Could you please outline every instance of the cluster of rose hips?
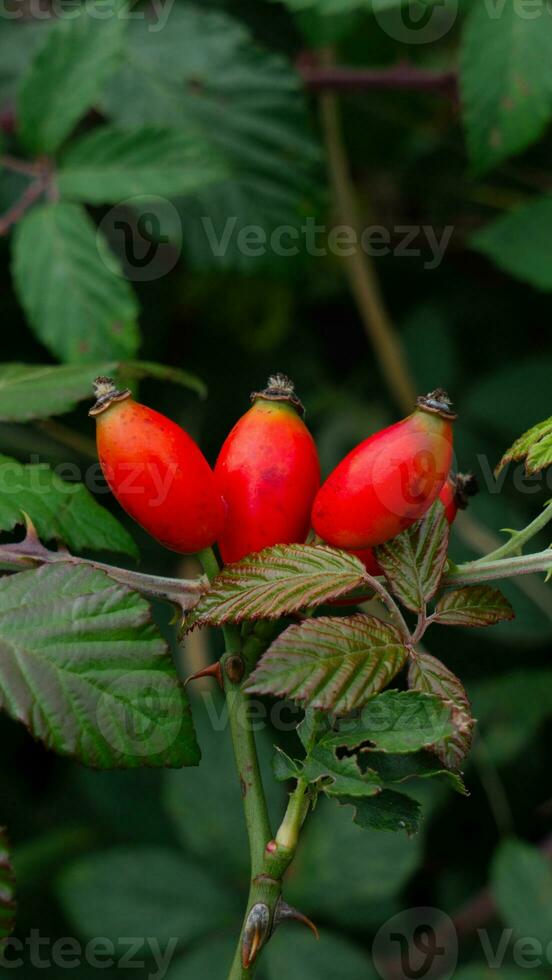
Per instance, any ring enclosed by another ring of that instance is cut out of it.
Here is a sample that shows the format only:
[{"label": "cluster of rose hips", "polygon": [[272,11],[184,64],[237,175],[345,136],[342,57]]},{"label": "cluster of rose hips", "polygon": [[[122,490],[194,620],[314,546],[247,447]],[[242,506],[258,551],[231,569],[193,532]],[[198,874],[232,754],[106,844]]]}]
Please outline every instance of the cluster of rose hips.
[{"label": "cluster of rose hips", "polygon": [[213,471],[194,440],[177,423],[134,400],[129,390],[118,391],[110,379],[98,378],[95,384],[97,400],[90,412],[96,418],[99,461],[109,486],[121,505],[145,530],[167,548],[180,553],[196,553],[217,543],[225,565],[272,545],[304,543],[313,529],[318,541],[358,554],[372,575],[379,571],[372,548],[393,538],[422,517],[439,495],[450,524],[474,487],[469,479],[451,475],[454,413],[446,393],[439,389],[420,399],[409,417],[370,436],[351,451],[320,486],[320,467],[316,445],[303,420],[304,411],[291,382],[281,374],[269,379],[268,388],[252,395],[252,406],[237,422],[224,443]]}]

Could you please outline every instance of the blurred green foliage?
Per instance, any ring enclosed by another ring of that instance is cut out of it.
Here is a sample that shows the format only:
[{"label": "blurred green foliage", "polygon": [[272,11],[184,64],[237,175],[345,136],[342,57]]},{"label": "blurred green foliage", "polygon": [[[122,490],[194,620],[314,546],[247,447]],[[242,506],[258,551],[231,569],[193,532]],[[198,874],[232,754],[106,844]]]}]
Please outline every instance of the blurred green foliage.
[{"label": "blurred green foliage", "polygon": [[[219,237],[228,214],[237,216],[237,227],[299,225],[308,214],[324,223],[332,214],[315,96],[304,93],[293,63],[307,49],[332,42],[340,65],[388,68],[405,58],[420,68],[449,71],[461,58],[467,152],[458,104],[433,93],[360,89],[342,96],[343,125],[364,224],[387,227],[396,247],[403,225],[454,230],[441,263],[430,269],[427,239],[416,239],[417,256],[390,252],[375,259],[376,271],[418,389],[449,387],[459,412],[456,449],[459,468],[476,471],[483,489],[469,513],[486,530],[524,526],[552,494],[550,473],[528,480],[519,466],[495,481],[491,473],[502,453],[522,431],[550,414],[552,246],[549,217],[552,21],[513,20],[513,3],[484,36],[479,28],[482,6],[473,0],[437,39],[417,46],[393,35],[393,20],[373,16],[368,2],[269,2],[209,0],[197,8],[178,2],[166,26],[148,35],[146,21],[132,23],[127,37],[109,36],[99,72],[87,20],[73,27],[0,19],[0,98],[6,155],[60,150],[56,165],[67,168],[66,201],[51,200],[30,212],[16,231],[12,281],[7,238],[1,241],[2,361],[29,364],[76,362],[70,395],[62,399],[63,420],[22,423],[26,401],[11,400],[0,372],[0,404],[9,406],[0,429],[0,451],[24,463],[75,464],[84,479],[92,466],[92,426],[82,405],[82,361],[113,361],[133,356],[189,370],[207,382],[208,399],[161,380],[140,380],[140,397],[180,422],[199,440],[211,461],[249,396],[276,369],[294,376],[327,471],[362,437],[398,417],[336,256],[243,256],[235,243],[215,261],[200,219],[208,215]],[[505,587],[518,619],[488,631],[431,631],[427,646],[464,680],[480,725],[475,750],[466,770],[467,799],[427,780],[417,791],[428,819],[417,838],[363,831],[352,823],[352,809],[322,801],[310,821],[289,881],[288,896],[321,925],[320,944],[291,924],[269,946],[260,980],[296,980],[372,980],[371,942],[382,922],[404,908],[433,904],[451,915],[490,883],[498,906],[491,935],[496,946],[502,926],[545,942],[552,938],[550,865],[536,849],[550,827],[551,603],[542,583]],[[42,936],[181,936],[168,980],[223,979],[248,885],[245,841],[226,732],[217,732],[195,703],[205,761],[197,771],[93,773],[49,754],[14,723],[0,716],[2,783],[0,823],[9,827],[18,882],[18,938],[39,927]],[[184,127],[225,172],[194,192],[152,204],[143,194],[164,195],[155,173],[146,187],[127,182],[131,223],[153,210],[174,254],[158,278],[117,278],[124,250],[111,236],[112,258],[96,230],[120,200],[121,173],[106,172],[104,159],[90,157],[90,196],[76,190],[83,178],[61,144],[84,137],[101,120],[120,126]],[[461,980],[518,980],[526,974],[508,945],[502,969],[490,972],[475,933],[476,924],[460,942]],[[179,575],[184,563],[153,545],[103,493],[99,498],[136,538],[147,570]],[[72,32],[71,45],[89,69],[55,75],[43,63],[46,32]],[[0,174],[0,210],[9,211],[28,185],[28,178],[4,168]],[[173,626],[160,608],[156,615],[186,674],[197,652],[191,637],[177,654]],[[475,555],[480,538],[458,525],[451,553],[457,561]],[[263,759],[275,813],[281,808],[281,786],[268,781],[274,731],[264,732]],[[26,962],[20,976],[59,975]],[[78,980],[92,980],[99,971],[82,964]],[[530,975],[541,979],[552,966],[544,960]],[[139,980],[152,972],[148,961],[132,975]],[[115,967],[100,972],[106,980],[121,976]]]}]

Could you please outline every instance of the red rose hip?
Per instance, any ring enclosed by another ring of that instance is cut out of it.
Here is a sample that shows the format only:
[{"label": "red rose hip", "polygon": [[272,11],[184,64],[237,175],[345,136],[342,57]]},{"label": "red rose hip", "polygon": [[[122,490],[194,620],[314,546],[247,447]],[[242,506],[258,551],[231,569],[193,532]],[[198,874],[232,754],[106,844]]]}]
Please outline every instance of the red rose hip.
[{"label": "red rose hip", "polygon": [[304,542],[309,532],[311,507],[320,482],[320,468],[315,443],[303,420],[303,407],[295,394],[293,384],[283,374],[270,378],[266,390],[252,395],[253,406],[238,421],[228,436],[220,452],[215,468],[218,488],[227,506],[227,521],[218,542],[224,563],[231,563],[272,545]]},{"label": "red rose hip", "polygon": [[456,416],[446,393],[440,389],[418,399],[416,410],[406,419],[372,435],[349,453],[333,471],[318,492],[312,509],[312,524],[316,533],[328,544],[350,550],[365,549],[382,543],[394,537],[423,516],[441,491],[450,469],[452,458],[452,424]]},{"label": "red rose hip", "polygon": [[181,427],[160,413],[134,401],[129,390],[118,391],[110,378],[98,378],[94,384],[97,400],[89,414],[96,418],[98,457],[106,480],[115,497],[130,516],[165,547],[183,554],[197,552],[213,544],[220,533],[224,522],[224,505],[216,486],[213,472],[198,446]]}]

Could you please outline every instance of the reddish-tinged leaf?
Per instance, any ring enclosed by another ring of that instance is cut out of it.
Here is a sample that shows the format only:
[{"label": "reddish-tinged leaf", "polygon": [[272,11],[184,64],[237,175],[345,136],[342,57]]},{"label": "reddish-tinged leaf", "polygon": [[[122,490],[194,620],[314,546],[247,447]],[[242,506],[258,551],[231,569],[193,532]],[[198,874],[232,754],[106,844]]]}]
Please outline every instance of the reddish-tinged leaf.
[{"label": "reddish-tinged leaf", "polygon": [[0,827],[0,951],[4,941],[13,930],[15,918],[15,901],[14,897],[15,885],[15,879],[7,840],[4,829]]},{"label": "reddish-tinged leaf", "polygon": [[449,537],[449,526],[445,516],[445,510],[440,501],[436,501],[422,520],[418,522],[397,537],[375,549],[375,554],[392,591],[405,606],[414,612],[422,612],[425,605],[436,593],[443,574],[446,561]]},{"label": "reddish-tinged leaf", "polygon": [[211,587],[184,622],[185,630],[200,625],[222,625],[229,622],[238,623],[244,620],[272,619],[330,601],[347,593],[362,583],[365,573],[363,564],[352,555],[324,546],[292,545],[277,545],[226,567],[214,580]]},{"label": "reddish-tinged leaf", "polygon": [[407,653],[396,628],[374,617],[359,614],[341,618],[323,617],[307,620],[284,631],[269,648],[248,680],[245,689],[251,693],[287,696],[320,710],[331,710],[338,714],[344,714],[362,705],[391,681],[406,661]]},{"label": "reddish-tinged leaf", "polygon": [[445,765],[452,769],[458,768],[470,749],[475,721],[472,716],[470,703],[462,683],[441,661],[429,654],[423,653],[411,654],[411,661],[408,678],[410,688],[437,695],[451,710],[451,715],[455,733],[436,744],[433,749]]},{"label": "reddish-tinged leaf", "polygon": [[493,625],[503,620],[510,620],[515,618],[515,614],[508,600],[498,589],[484,585],[463,588],[445,593],[438,601],[434,618],[434,622],[446,625],[473,627],[480,627]]}]

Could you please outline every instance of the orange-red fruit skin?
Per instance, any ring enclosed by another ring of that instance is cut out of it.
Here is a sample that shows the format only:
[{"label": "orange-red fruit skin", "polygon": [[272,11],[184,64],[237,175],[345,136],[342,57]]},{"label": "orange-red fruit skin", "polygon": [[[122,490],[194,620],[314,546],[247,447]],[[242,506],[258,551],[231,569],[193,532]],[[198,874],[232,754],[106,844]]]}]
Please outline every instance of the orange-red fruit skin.
[{"label": "orange-red fruit skin", "polygon": [[314,531],[328,544],[349,550],[365,549],[382,543],[396,536],[422,516],[435,500],[444,484],[452,462],[452,422],[436,413],[419,408],[406,419],[374,434],[350,452],[333,471],[318,492],[311,512]]},{"label": "orange-red fruit skin", "polygon": [[153,537],[170,550],[185,554],[197,552],[213,544],[220,533],[225,519],[224,504],[217,490],[213,471],[194,440],[177,424],[163,415],[129,398],[121,402],[114,403],[97,416],[97,445],[100,464],[110,489],[126,512]]},{"label": "orange-red fruit skin", "polygon": [[445,515],[449,525],[453,524],[458,512],[459,507],[456,497],[456,487],[454,481],[449,477],[443,487],[439,495],[439,498],[443,504],[445,509]]},{"label": "orange-red fruit skin", "polygon": [[221,450],[215,468],[218,488],[227,506],[227,521],[218,542],[223,563],[232,563],[272,545],[304,542],[309,532],[311,507],[320,483],[320,469],[317,451],[313,438],[297,412],[289,403],[259,398],[231,430]]}]

